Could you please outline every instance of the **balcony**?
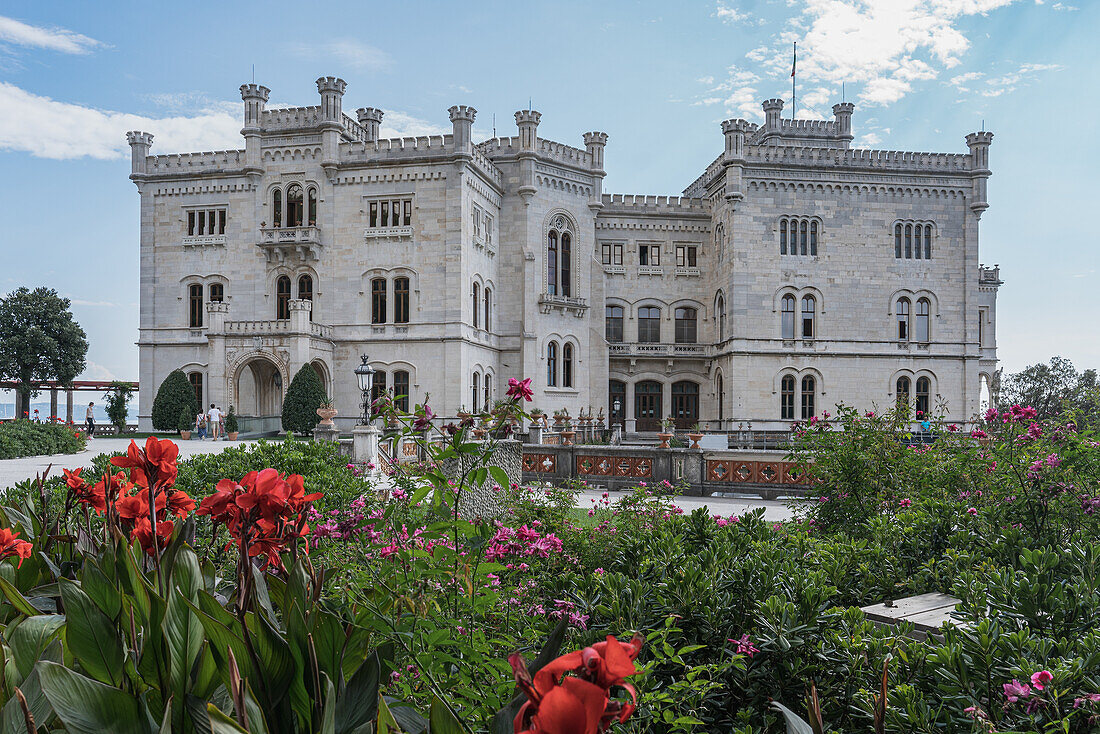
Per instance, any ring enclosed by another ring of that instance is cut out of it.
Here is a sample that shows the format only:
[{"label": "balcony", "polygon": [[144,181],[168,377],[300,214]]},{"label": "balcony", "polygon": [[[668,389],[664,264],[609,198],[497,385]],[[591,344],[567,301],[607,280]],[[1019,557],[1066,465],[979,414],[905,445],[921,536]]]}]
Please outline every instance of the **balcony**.
[{"label": "balcony", "polygon": [[220,246],[226,245],[227,239],[226,235],[222,234],[220,235],[209,235],[187,236],[183,237],[182,244],[185,247],[197,247]]},{"label": "balcony", "polygon": [[[279,320],[238,320],[225,322],[224,333],[228,336],[247,336],[288,335],[293,333],[291,326],[291,320],[287,319]],[[323,338],[331,338],[333,330],[331,326],[309,322],[309,332],[311,336]]]},{"label": "balcony", "polygon": [[713,355],[713,346],[706,344],[634,343],[614,343],[609,345],[609,354],[613,357],[669,357],[692,358],[705,358]]},{"label": "balcony", "polygon": [[660,266],[653,266],[643,265],[638,267],[638,274],[644,276],[663,276],[665,270]]},{"label": "balcony", "polygon": [[314,226],[302,226],[304,227],[264,228],[260,229],[260,240],[257,244],[265,254],[268,263],[281,263],[295,259],[306,262],[319,260],[322,249],[319,227]]},{"label": "balcony", "polygon": [[680,277],[699,277],[701,274],[700,268],[696,267],[677,266],[675,270],[675,276]]},{"label": "balcony", "polygon": [[395,239],[411,239],[413,235],[413,227],[411,226],[386,227],[371,227],[364,229],[364,240]]},{"label": "balcony", "polygon": [[589,307],[585,298],[581,298],[571,297],[542,293],[539,298],[539,305],[541,313],[548,314],[555,310],[560,310],[563,314],[570,313],[577,317],[583,317]]}]

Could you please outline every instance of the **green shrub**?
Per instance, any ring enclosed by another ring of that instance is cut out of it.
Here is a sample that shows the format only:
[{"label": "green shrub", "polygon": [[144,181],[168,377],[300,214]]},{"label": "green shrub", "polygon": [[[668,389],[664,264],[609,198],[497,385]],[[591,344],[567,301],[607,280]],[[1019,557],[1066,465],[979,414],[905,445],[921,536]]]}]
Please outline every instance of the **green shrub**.
[{"label": "green shrub", "polygon": [[181,370],[175,370],[169,374],[161,384],[154,400],[151,417],[154,429],[164,431],[172,431],[179,430],[179,417],[181,413],[181,408],[186,407],[190,414],[189,425],[200,411],[201,407],[196,399],[194,390]]},{"label": "green shrub", "polygon": [[323,386],[315,369],[309,364],[304,364],[294,377],[288,389],[283,402],[282,417],[282,426],[284,430],[305,435],[309,435],[321,419],[315,412],[327,399]]},{"label": "green shrub", "polygon": [[37,423],[29,420],[21,419],[0,424],[0,460],[32,456],[56,454],[73,454],[84,450],[86,446],[86,437],[83,433],[70,425],[59,423]]},{"label": "green shrub", "polygon": [[125,428],[128,415],[127,403],[134,390],[132,383],[120,381],[113,381],[109,387],[106,397],[106,412],[111,422],[121,433]]},{"label": "green shrub", "polygon": [[226,415],[224,428],[226,433],[234,433],[238,432],[238,419],[233,406],[231,405]]},{"label": "green shrub", "polygon": [[178,431],[190,431],[194,428],[197,412],[187,406],[183,406],[180,410],[177,426]]}]

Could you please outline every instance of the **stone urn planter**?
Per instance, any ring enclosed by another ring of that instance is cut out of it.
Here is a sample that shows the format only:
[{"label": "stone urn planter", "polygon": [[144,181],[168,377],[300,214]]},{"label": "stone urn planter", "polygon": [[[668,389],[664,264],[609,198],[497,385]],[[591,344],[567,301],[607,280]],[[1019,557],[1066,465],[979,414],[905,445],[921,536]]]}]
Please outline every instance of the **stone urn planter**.
[{"label": "stone urn planter", "polygon": [[337,410],[331,405],[324,405],[316,409],[316,414],[322,418],[319,425],[327,427],[334,426],[333,418],[337,415]]},{"label": "stone urn planter", "polygon": [[657,437],[659,438],[661,442],[659,448],[670,448],[670,441],[673,437],[674,434],[670,433],[657,433]]},{"label": "stone urn planter", "polygon": [[186,441],[191,440],[191,430],[179,430],[181,440]]},{"label": "stone urn planter", "polygon": [[700,433],[688,433],[687,436],[692,442],[690,449],[700,449],[699,441],[704,435]]},{"label": "stone urn planter", "polygon": [[227,432],[227,436],[228,440],[233,441],[237,441],[238,437],[238,432],[236,431],[232,431],[234,432]]},{"label": "stone urn planter", "polygon": [[566,429],[561,432],[562,440],[563,445],[573,445],[576,432],[570,429]]}]

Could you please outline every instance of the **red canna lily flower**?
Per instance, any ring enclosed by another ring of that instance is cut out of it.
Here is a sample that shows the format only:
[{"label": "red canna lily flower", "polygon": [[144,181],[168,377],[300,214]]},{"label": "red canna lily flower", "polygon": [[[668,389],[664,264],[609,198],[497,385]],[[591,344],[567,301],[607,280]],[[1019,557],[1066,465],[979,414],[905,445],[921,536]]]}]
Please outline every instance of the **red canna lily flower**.
[{"label": "red canna lily flower", "polygon": [[0,559],[11,557],[18,557],[19,559],[17,566],[21,566],[22,561],[30,556],[33,550],[33,545],[29,542],[18,539],[19,532],[14,532],[7,528],[0,528]]},{"label": "red canna lily flower", "polygon": [[138,541],[147,554],[152,555],[165,547],[171,538],[174,527],[173,521],[158,521],[155,544],[150,522],[147,517],[137,519],[130,538]]}]

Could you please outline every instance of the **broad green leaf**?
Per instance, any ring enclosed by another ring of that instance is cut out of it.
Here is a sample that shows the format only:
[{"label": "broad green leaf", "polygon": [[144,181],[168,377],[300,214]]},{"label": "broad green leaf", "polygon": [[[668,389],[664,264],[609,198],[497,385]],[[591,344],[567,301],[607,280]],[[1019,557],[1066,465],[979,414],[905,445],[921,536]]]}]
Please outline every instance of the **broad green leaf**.
[{"label": "broad green leaf", "polygon": [[429,714],[429,728],[432,734],[467,734],[469,730],[462,724],[449,705],[433,694]]},{"label": "broad green leaf", "polygon": [[[12,582],[0,575],[0,588],[7,599],[17,611],[29,617],[42,614],[15,586]],[[8,564],[4,564],[4,568],[11,568]]]},{"label": "broad green leaf", "polygon": [[780,703],[774,700],[770,702],[772,708],[782,714],[786,722],[787,728],[787,734],[813,734],[813,730],[807,722],[792,711]]},{"label": "broad green leaf", "polygon": [[118,590],[94,561],[87,561],[81,574],[81,588],[106,615],[113,619],[118,617],[122,603],[121,595]]},{"label": "broad green leaf", "polygon": [[504,489],[508,489],[510,486],[510,479],[505,471],[501,467],[495,466],[489,466],[488,470],[493,479],[498,485]]},{"label": "broad green leaf", "polygon": [[[24,679],[18,687],[26,699],[28,709],[37,725],[41,728],[48,724],[52,716],[52,708],[42,689],[37,669],[35,667]],[[4,706],[0,718],[0,725],[4,734],[22,732],[26,731],[25,719],[22,707],[16,696],[12,695]]]},{"label": "broad green leaf", "polygon": [[54,663],[40,662],[36,667],[44,694],[69,734],[148,734],[157,727],[143,711],[137,699],[122,691],[95,681]]},{"label": "broad green leaf", "polygon": [[294,677],[295,668],[293,658],[288,643],[271,625],[264,615],[249,612],[245,618],[248,633],[259,662],[263,668],[259,673],[266,687],[260,698],[273,707],[283,699]]},{"label": "broad green leaf", "polygon": [[178,550],[171,578],[186,598],[193,602],[197,600],[198,592],[204,588],[204,580],[197,556],[189,547],[184,546]]},{"label": "broad green leaf", "polygon": [[335,715],[336,723],[336,730],[342,734],[353,731],[364,723],[372,721],[376,714],[379,697],[379,684],[385,673],[383,654],[380,650],[376,650],[363,662],[347,683],[343,694],[337,702]]},{"label": "broad green leaf", "polygon": [[[187,604],[181,589],[173,589],[170,595],[162,629],[168,650],[169,674],[173,693],[182,704],[183,696],[190,691],[190,675],[201,650],[204,638],[203,627],[197,616]],[[182,552],[177,558],[177,573],[185,566],[184,555]]]},{"label": "broad green leaf", "polygon": [[13,628],[9,626],[8,641],[20,679],[29,675],[45,649],[57,636],[59,631],[66,621],[63,615],[39,615],[25,618]]},{"label": "broad green leaf", "polygon": [[388,708],[383,698],[380,695],[377,700],[377,719],[376,734],[401,734],[401,729]]},{"label": "broad green leaf", "polygon": [[204,591],[200,595],[200,604],[204,605],[202,610],[188,602],[188,605],[197,616],[210,643],[209,648],[222,674],[223,683],[228,684],[228,650],[232,649],[241,676],[246,678],[252,675],[251,661],[243,639],[239,633],[239,623],[210,597],[210,601],[221,614],[218,619],[208,613],[206,599],[210,595]]},{"label": "broad green leaf", "polygon": [[336,734],[335,721],[336,693],[332,681],[324,674],[323,679],[322,686],[325,691],[325,699],[321,719],[319,731],[320,734]]},{"label": "broad green leaf", "polygon": [[210,730],[212,734],[248,734],[247,730],[243,729],[234,719],[220,710],[212,703],[208,703],[206,708],[208,716],[208,722],[210,726]]},{"label": "broad green leaf", "polygon": [[123,652],[122,643],[115,625],[91,600],[77,584],[66,579],[59,579],[59,585],[66,612],[65,639],[67,647],[87,673],[101,682],[119,685],[123,672]]}]

